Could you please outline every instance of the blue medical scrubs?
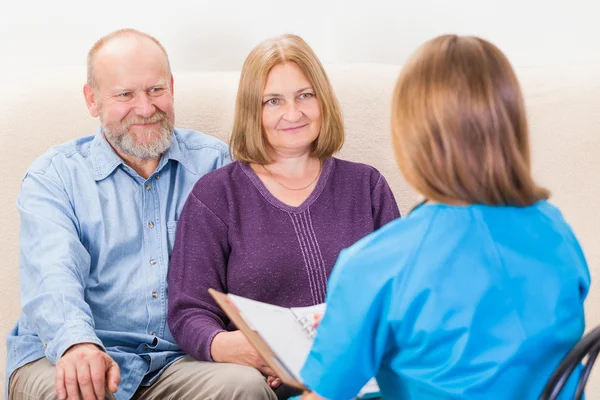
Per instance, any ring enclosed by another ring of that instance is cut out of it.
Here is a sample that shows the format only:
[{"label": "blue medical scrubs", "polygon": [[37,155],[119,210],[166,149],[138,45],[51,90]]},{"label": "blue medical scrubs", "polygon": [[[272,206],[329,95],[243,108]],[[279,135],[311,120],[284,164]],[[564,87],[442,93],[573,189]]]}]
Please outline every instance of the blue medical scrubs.
[{"label": "blue medical scrubs", "polygon": [[[589,271],[578,241],[558,209],[544,200],[528,207],[454,206],[439,204],[424,204],[403,219],[394,221],[342,252],[329,281],[326,313],[319,327],[314,345],[301,374],[307,386],[321,396],[330,399],[350,399],[373,375],[377,378],[383,399],[536,399],[557,365],[584,332],[584,301],[590,285]],[[575,382],[573,378],[563,392],[564,398],[572,398]]]}]

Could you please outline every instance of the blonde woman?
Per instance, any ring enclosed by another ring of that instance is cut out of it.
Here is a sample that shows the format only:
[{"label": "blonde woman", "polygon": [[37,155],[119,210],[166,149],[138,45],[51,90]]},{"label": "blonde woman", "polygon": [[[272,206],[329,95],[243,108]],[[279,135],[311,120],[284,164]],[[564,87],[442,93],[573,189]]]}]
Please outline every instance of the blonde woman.
[{"label": "blonde woman", "polygon": [[[214,373],[229,375],[234,383],[241,372],[239,364],[255,371],[258,379],[264,379],[256,370],[267,376],[270,387],[277,387],[280,383],[240,332],[232,324],[206,291],[211,288],[286,307],[315,305],[324,302],[327,280],[340,251],[400,216],[392,193],[383,176],[371,166],[341,160],[333,157],[344,141],[344,130],[340,108],[323,67],[309,46],[299,36],[285,35],[264,41],[251,51],[242,68],[230,147],[235,162],[199,180],[188,199],[180,217],[169,271],[169,326],[175,339],[182,349],[197,360],[213,362]],[[234,372],[229,369],[232,364],[238,364]],[[240,398],[258,398],[246,394]]]},{"label": "blonde woman", "polygon": [[[511,66],[499,49],[478,37],[440,36],[422,46],[403,68],[393,94],[392,137],[398,163],[407,182],[428,200],[403,219],[392,223],[342,252],[329,281],[326,313],[321,321],[313,348],[301,374],[306,384],[315,392],[306,398],[351,399],[372,375],[377,377],[383,399],[537,399],[555,367],[584,332],[584,301],[590,286],[590,275],[579,243],[558,209],[547,201],[550,193],[536,184],[531,175],[528,130],[521,89]],[[571,399],[574,391],[573,381],[564,394]]]}]

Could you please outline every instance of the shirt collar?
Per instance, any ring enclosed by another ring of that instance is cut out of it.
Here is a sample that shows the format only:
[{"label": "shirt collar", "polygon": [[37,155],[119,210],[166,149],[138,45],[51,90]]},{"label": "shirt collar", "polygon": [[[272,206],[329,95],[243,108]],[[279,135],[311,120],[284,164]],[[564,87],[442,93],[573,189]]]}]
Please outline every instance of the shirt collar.
[{"label": "shirt collar", "polygon": [[[90,155],[94,170],[94,179],[98,181],[102,180],[109,176],[119,165],[124,165],[124,162],[113,149],[106,139],[102,131],[102,127],[99,127],[91,146],[90,151]],[[180,149],[183,144],[178,141],[177,129],[175,129],[172,138],[170,147],[163,154],[155,172],[159,172],[167,163],[170,159],[179,162],[188,170],[192,173],[197,174],[185,157],[185,153]]]},{"label": "shirt collar", "polygon": [[179,135],[177,129],[174,129],[171,144],[168,149],[164,152],[162,157],[157,168],[157,172],[161,170],[166,164],[169,160],[173,160],[178,162],[184,166],[188,171],[194,174],[197,174],[197,172],[192,165],[186,158],[184,151],[182,150],[182,146],[186,145],[179,140]]},{"label": "shirt collar", "polygon": [[421,201],[411,208],[407,215],[408,215],[420,208],[428,202],[428,200],[429,199],[425,198],[421,200]]},{"label": "shirt collar", "polygon": [[91,158],[94,170],[94,177],[97,182],[104,179],[113,172],[115,168],[124,163],[107,141],[102,131],[102,127],[99,127],[94,138],[90,148],[90,158]]}]

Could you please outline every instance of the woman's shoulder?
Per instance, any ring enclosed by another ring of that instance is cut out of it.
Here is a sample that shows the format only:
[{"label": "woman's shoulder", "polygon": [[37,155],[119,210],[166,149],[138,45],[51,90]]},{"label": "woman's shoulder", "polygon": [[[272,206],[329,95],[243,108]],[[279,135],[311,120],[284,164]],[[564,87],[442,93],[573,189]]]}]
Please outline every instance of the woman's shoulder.
[{"label": "woman's shoulder", "polygon": [[329,280],[330,291],[339,290],[348,291],[352,293],[360,293],[366,297],[373,298],[387,290],[395,291],[412,273],[415,268],[415,262],[420,260],[419,254],[422,250],[422,244],[426,237],[431,223],[431,216],[416,216],[416,217],[394,220],[377,231],[370,234],[341,252]]},{"label": "woman's shoulder", "polygon": [[225,199],[224,195],[236,191],[240,181],[239,176],[243,174],[241,162],[235,160],[234,162],[208,173],[201,177],[195,184],[192,190],[193,195],[202,201],[206,200],[207,201],[214,198],[219,199],[222,201]]},{"label": "woman's shoulder", "polygon": [[372,265],[389,265],[393,264],[400,268],[405,265],[421,251],[423,242],[427,240],[431,227],[436,217],[435,212],[431,212],[411,215],[405,218],[397,219],[387,224],[380,229],[372,233],[361,239],[353,245],[343,251],[346,258],[356,260],[360,265],[364,261]]},{"label": "woman's shoulder", "polygon": [[334,168],[343,172],[347,172],[367,174],[381,175],[379,171],[373,166],[368,164],[352,161],[340,159],[341,158],[331,157],[334,164]]},{"label": "woman's shoulder", "polygon": [[373,187],[380,182],[383,176],[377,168],[371,165],[363,163],[345,160],[332,157],[333,168],[337,176],[350,177],[354,182],[359,181],[369,181],[372,187]]}]

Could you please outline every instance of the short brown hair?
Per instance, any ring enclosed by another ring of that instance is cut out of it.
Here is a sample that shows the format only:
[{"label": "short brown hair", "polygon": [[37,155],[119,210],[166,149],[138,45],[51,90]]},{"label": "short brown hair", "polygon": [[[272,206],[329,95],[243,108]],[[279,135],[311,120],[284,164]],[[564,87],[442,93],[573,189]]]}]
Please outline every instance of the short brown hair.
[{"label": "short brown hair", "polygon": [[288,62],[296,63],[311,83],[319,103],[322,121],[319,135],[312,145],[312,155],[322,160],[331,156],[341,148],[344,140],[344,130],[340,106],[324,69],[314,52],[303,39],[295,35],[288,34],[268,39],[262,42],[251,51],[243,65],[236,99],[234,123],[230,143],[230,151],[234,159],[250,163],[266,164],[270,162],[268,154],[268,143],[263,133],[262,124],[263,93],[268,74],[274,66]]},{"label": "short brown hair", "polygon": [[96,82],[94,70],[95,57],[102,47],[108,42],[114,39],[128,36],[148,39],[157,45],[165,55],[167,61],[168,71],[169,75],[171,73],[169,59],[166,51],[162,44],[154,37],[146,33],[130,28],[119,29],[104,36],[94,43],[87,56],[87,82],[92,88],[96,88]]},{"label": "short brown hair", "polygon": [[392,121],[392,139],[398,163],[408,183],[427,198],[439,202],[496,205],[527,206],[549,197],[549,191],[536,185],[531,175],[528,127],[522,93],[516,76],[508,60],[496,46],[480,38],[444,35],[425,43],[409,60],[400,74],[393,96]]}]

